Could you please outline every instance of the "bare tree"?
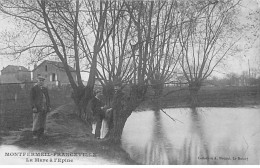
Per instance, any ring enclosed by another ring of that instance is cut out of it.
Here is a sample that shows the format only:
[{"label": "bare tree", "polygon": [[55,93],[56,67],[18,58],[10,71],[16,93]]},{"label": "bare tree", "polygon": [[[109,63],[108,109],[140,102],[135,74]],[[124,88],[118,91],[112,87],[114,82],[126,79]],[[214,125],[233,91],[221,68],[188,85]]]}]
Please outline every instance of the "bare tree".
[{"label": "bare tree", "polygon": [[176,69],[179,57],[180,57],[180,53],[177,49],[178,43],[178,37],[180,33],[179,24],[180,26],[180,14],[176,8],[177,2],[173,1],[169,3],[158,3],[158,10],[154,19],[156,22],[156,24],[152,26],[154,27],[152,41],[150,48],[150,54],[149,58],[148,69],[150,80],[151,85],[155,93],[155,97],[161,97],[163,89],[165,84],[171,82],[175,76]]},{"label": "bare tree", "polygon": [[[28,44],[24,44],[19,46],[10,46],[8,51],[16,54],[20,54],[27,51],[38,50],[40,55],[44,55],[56,54],[63,64],[67,75],[71,85],[74,90],[83,85],[81,80],[80,69],[76,65],[76,72],[71,72],[69,68],[69,61],[71,58],[68,53],[70,53],[73,48],[77,49],[77,46],[74,47],[72,44],[73,41],[77,41],[77,36],[73,36],[74,23],[75,21],[75,26],[78,20],[77,17],[79,9],[79,3],[77,0],[76,4],[69,3],[68,1],[61,2],[49,1],[29,1],[24,0],[20,1],[1,1],[1,11],[7,15],[12,16],[18,19],[22,24],[31,28],[31,33],[33,37],[32,41]],[[74,60],[78,66],[79,61],[78,54],[75,49],[75,54]],[[72,78],[72,73],[76,73],[78,78],[77,82]],[[77,11],[76,14],[69,12],[72,11]],[[69,17],[74,18],[69,20]],[[76,9],[73,7],[76,6]],[[41,41],[41,39],[45,39]],[[76,43],[73,45],[77,45]]]},{"label": "bare tree", "polygon": [[[177,23],[179,19],[176,15],[178,13],[176,9],[176,1],[167,2],[139,1],[135,1],[133,2],[126,2],[126,8],[128,13],[127,18],[128,23],[124,32],[124,37],[120,42],[127,45],[120,48],[127,50],[126,52],[122,51],[125,55],[118,55],[119,60],[122,56],[126,60],[129,65],[130,62],[130,68],[127,74],[131,78],[127,78],[128,87],[124,90],[121,88],[115,95],[113,104],[114,126],[109,136],[112,141],[116,143],[120,142],[120,138],[126,121],[131,114],[147,97],[146,93],[150,85],[154,86],[155,90],[161,93],[162,89],[157,89],[158,84],[155,82],[159,81],[159,86],[164,85],[164,82],[171,79],[175,67],[177,63],[178,57],[176,49],[176,44],[178,40],[177,36],[179,31]],[[127,42],[126,38],[129,39],[129,43],[124,43]],[[120,33],[116,35],[121,36]],[[127,32],[129,28],[130,32]],[[126,36],[129,34],[130,37]]]},{"label": "bare tree", "polygon": [[[100,52],[98,58],[98,78],[103,87],[103,93],[107,99],[108,105],[111,105],[112,98],[114,94],[114,89],[115,85],[122,87],[129,83],[133,69],[133,60],[131,56],[131,49],[129,43],[132,23],[132,19],[124,12],[121,13],[120,20],[116,24],[115,22],[117,17],[115,11],[116,10],[110,10],[109,13],[110,18],[106,20],[105,24],[106,28],[104,34],[108,34],[111,33],[111,38],[109,38],[103,49]],[[112,32],[108,31],[109,30],[109,26],[113,25],[114,23],[115,27]],[[113,8],[117,9],[120,4],[120,2],[115,3]]]},{"label": "bare tree", "polygon": [[256,42],[259,41],[260,35],[260,21],[259,17],[260,13],[260,9],[259,7],[260,3],[259,1],[254,3],[259,6],[257,7],[259,8],[255,8],[255,9],[250,11],[247,17],[245,17],[249,20],[245,23],[241,23],[244,24],[243,27],[244,31],[248,33],[246,37],[247,42],[248,40],[249,46],[250,48],[255,45],[256,45]]},{"label": "bare tree", "polygon": [[[34,37],[30,43],[22,45],[17,48],[17,46],[7,46],[8,52],[11,52],[15,54],[21,54],[22,52],[29,51],[36,48],[42,52],[39,53],[48,55],[55,54],[63,64],[73,90],[73,98],[78,107],[85,104],[91,99],[97,71],[97,60],[98,54],[107,42],[114,29],[113,24],[109,28],[104,26],[108,17],[107,12],[111,9],[116,11],[114,25],[119,21],[120,11],[124,3],[118,5],[118,9],[114,8],[111,8],[112,4],[117,3],[112,1],[101,1],[97,2],[91,1],[62,1],[48,0],[50,1],[42,0],[35,1],[25,0],[20,1],[1,1],[1,6],[0,10],[5,14],[16,18],[21,21],[24,25],[29,26],[33,29],[32,36]],[[83,86],[80,71],[80,63],[83,58],[87,58],[90,68],[88,83],[86,87]],[[76,72],[71,72],[69,69],[69,64],[71,61],[75,63],[76,67]],[[90,26],[96,28],[92,30],[92,36],[88,36]],[[72,77],[72,73],[77,73],[77,82]],[[88,38],[91,37],[95,39],[93,44]],[[36,41],[42,38],[46,40],[41,41]],[[104,36],[105,31],[109,32]]]},{"label": "bare tree", "polygon": [[[39,53],[47,55],[55,54],[63,64],[73,90],[73,99],[79,110],[80,117],[88,117],[86,106],[93,96],[93,89],[97,78],[104,86],[110,86],[105,90],[113,95],[113,101],[109,101],[113,111],[113,127],[107,138],[115,143],[119,143],[123,129],[127,119],[136,108],[146,99],[148,87],[152,86],[157,95],[161,95],[164,84],[172,79],[177,65],[181,67],[185,76],[189,83],[191,93],[195,96],[203,80],[207,78],[232,47],[227,45],[229,41],[224,42],[224,33],[229,20],[232,6],[225,3],[214,1],[199,1],[191,4],[177,1],[125,1],[121,2],[109,0],[103,1],[80,0],[72,1],[39,0],[35,1],[28,0],[12,1],[6,1],[2,0],[0,10],[8,16],[13,16],[32,28],[34,37],[32,42],[19,48],[8,46],[9,52],[11,48],[17,54],[37,48]],[[83,86],[80,73],[82,59],[89,68],[89,76],[87,86]],[[78,81],[74,81],[68,67],[71,60],[76,66],[76,72]],[[114,85],[119,86],[119,90],[114,94]],[[40,37],[45,37],[45,41],[37,41]]]},{"label": "bare tree", "polygon": [[[184,75],[189,84],[189,89],[191,97],[191,101],[192,106],[196,105],[198,92],[201,87],[202,83],[207,77],[211,75],[214,70],[226,56],[232,54],[231,50],[237,40],[229,34],[232,27],[232,18],[235,7],[239,2],[227,1],[228,2],[212,1],[202,1],[195,4],[192,2],[190,2],[183,13],[185,14],[183,18],[182,24],[180,28],[181,32],[179,38],[180,46],[182,54],[179,64],[181,67]],[[189,22],[185,22],[186,19]]]}]

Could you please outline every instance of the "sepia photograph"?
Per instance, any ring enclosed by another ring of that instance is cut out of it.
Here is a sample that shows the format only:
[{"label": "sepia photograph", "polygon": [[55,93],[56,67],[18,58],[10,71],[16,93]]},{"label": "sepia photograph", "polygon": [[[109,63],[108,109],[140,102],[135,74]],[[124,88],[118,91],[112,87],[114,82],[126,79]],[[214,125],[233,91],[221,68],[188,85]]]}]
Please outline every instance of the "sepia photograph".
[{"label": "sepia photograph", "polygon": [[206,165],[260,165],[260,0],[0,0],[0,150],[0,165]]}]

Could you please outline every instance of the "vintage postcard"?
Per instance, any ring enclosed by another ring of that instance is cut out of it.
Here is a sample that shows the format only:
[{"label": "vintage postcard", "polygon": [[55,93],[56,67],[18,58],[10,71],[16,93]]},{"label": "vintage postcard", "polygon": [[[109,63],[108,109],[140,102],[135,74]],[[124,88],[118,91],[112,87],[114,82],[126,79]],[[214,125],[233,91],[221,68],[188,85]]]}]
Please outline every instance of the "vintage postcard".
[{"label": "vintage postcard", "polygon": [[0,0],[0,161],[0,165],[260,165],[260,11],[260,0],[254,0],[125,0],[119,1],[111,0]]}]

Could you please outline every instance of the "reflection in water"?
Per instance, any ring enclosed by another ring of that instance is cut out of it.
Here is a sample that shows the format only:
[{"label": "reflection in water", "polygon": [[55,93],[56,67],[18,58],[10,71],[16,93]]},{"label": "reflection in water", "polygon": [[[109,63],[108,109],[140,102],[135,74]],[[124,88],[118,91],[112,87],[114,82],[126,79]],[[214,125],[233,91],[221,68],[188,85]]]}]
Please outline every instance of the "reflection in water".
[{"label": "reflection in water", "polygon": [[144,153],[145,158],[143,162],[143,164],[154,164],[152,165],[159,164],[169,164],[169,160],[168,156],[170,156],[170,155],[167,150],[168,141],[164,134],[162,126],[162,123],[160,115],[160,111],[158,110],[159,111],[154,111],[153,129],[151,138],[150,139],[146,145],[145,148],[145,155]]},{"label": "reflection in water", "polygon": [[186,109],[166,109],[165,111],[172,117],[182,121],[180,122],[174,122],[166,115],[161,112],[146,111],[133,113],[129,118],[124,129],[122,137],[122,147],[130,154],[131,158],[140,163],[145,164],[259,164],[260,158],[260,113],[259,109],[245,108],[208,108]]},{"label": "reflection in water", "polygon": [[[191,109],[190,118],[190,136],[187,136],[184,141],[182,152],[183,152],[183,155],[181,162],[185,164],[196,164],[198,160],[197,156],[202,158],[209,158],[209,154],[207,145],[207,141],[205,140],[203,127],[201,121],[200,117],[198,113],[197,108],[193,108]],[[206,159],[207,164],[208,163],[208,159]]]}]

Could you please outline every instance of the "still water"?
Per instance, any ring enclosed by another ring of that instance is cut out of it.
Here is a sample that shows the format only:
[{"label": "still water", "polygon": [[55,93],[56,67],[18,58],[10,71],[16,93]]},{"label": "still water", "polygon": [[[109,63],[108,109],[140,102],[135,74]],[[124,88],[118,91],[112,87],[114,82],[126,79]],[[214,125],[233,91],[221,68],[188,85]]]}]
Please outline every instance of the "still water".
[{"label": "still water", "polygon": [[[141,164],[248,164],[260,164],[260,108],[199,108],[195,109],[183,108],[176,108],[172,109],[164,109],[164,111],[154,112],[155,111],[134,112],[128,119],[125,126],[122,137],[122,146],[132,159]],[[164,112],[168,114],[167,116]]]}]

